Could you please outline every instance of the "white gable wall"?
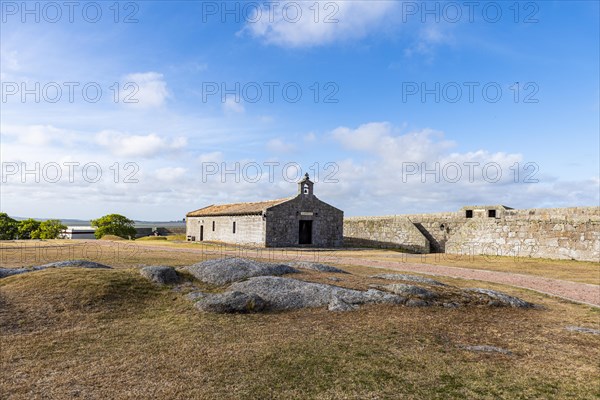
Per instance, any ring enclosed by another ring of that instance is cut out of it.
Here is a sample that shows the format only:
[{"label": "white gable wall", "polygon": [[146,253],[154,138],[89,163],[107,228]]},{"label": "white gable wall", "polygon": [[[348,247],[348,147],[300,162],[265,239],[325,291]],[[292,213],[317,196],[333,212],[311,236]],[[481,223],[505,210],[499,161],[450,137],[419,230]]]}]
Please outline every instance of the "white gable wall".
[{"label": "white gable wall", "polygon": [[[265,227],[266,225],[262,215],[246,215],[244,216],[187,217],[186,222],[186,234],[188,237],[193,236],[195,241],[201,241],[200,228],[203,225],[203,241],[225,242],[235,244],[265,246]],[[236,223],[235,233],[233,233],[233,222]],[[215,229],[213,232],[213,222],[214,221]]]}]

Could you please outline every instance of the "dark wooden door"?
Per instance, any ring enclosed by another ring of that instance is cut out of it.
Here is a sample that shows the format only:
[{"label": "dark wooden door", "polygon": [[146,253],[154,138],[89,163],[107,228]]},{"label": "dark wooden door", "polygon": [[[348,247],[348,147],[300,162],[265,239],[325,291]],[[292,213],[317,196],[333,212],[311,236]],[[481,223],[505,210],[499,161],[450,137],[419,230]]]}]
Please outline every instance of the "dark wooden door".
[{"label": "dark wooden door", "polygon": [[200,241],[203,241],[203,225],[201,225],[200,228]]},{"label": "dark wooden door", "polygon": [[299,223],[299,244],[312,244],[312,220],[300,220]]}]

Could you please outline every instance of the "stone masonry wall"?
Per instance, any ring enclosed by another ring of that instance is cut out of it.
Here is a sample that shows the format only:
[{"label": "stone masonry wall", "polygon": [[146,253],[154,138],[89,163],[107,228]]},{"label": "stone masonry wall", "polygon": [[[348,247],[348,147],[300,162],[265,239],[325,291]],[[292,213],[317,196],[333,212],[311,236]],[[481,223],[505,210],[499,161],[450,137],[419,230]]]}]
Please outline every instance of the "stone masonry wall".
[{"label": "stone masonry wall", "polygon": [[445,252],[446,243],[450,237],[468,221],[461,212],[449,212],[445,213],[424,214],[408,215],[406,216],[428,240],[430,244],[430,251],[434,253],[441,253]]},{"label": "stone masonry wall", "polygon": [[466,218],[463,211],[443,213],[403,215],[383,217],[358,217],[346,218],[344,222],[344,235],[347,243],[358,240],[369,240],[380,247],[394,246],[421,253],[418,249],[411,250],[413,246],[421,241],[410,225],[399,221],[408,219],[429,243],[431,252],[444,252],[452,254],[482,254],[593,261],[600,262],[600,207],[573,207],[568,208],[505,210],[496,218]]},{"label": "stone masonry wall", "polygon": [[560,259],[568,259],[600,262],[600,217],[598,208],[590,207],[583,208],[551,209],[508,210],[504,218],[498,219],[471,219],[448,240],[445,252],[453,254],[478,254]]},{"label": "stone masonry wall", "polygon": [[343,212],[336,208],[320,200],[315,195],[300,195],[289,201],[270,208],[267,212],[266,234],[268,247],[278,247],[299,246],[299,220],[312,220],[312,247],[342,247],[343,239],[342,233],[343,225]]},{"label": "stone masonry wall", "polygon": [[429,253],[430,249],[430,245],[427,239],[408,218],[402,217],[390,216],[388,217],[358,217],[346,218],[344,221],[344,242],[346,246],[369,247],[396,248],[417,253]]}]

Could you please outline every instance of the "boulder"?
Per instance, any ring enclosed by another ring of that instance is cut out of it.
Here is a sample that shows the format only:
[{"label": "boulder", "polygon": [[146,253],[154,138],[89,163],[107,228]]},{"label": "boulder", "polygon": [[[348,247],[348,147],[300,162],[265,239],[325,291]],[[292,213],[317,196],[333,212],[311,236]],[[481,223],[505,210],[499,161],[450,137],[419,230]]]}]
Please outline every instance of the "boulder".
[{"label": "boulder", "polygon": [[402,274],[378,274],[369,277],[372,278],[390,280],[399,280],[420,283],[437,286],[446,286],[446,285],[438,281],[428,278],[419,276]]},{"label": "boulder", "polygon": [[33,271],[32,269],[20,268],[0,268],[0,278],[4,278],[9,276],[14,275],[20,274]]},{"label": "boulder", "polygon": [[254,294],[248,294],[236,291],[229,291],[227,292],[211,295],[201,298],[195,303],[195,307],[202,311],[216,313],[246,313],[262,311],[266,308],[266,303],[262,298]]},{"label": "boulder", "polygon": [[232,284],[229,290],[252,294],[259,296],[267,302],[271,310],[285,310],[326,306],[336,297],[346,303],[353,304],[380,303],[388,303],[401,304],[404,299],[398,296],[375,290],[370,290],[366,292],[325,284],[300,281],[295,279],[269,276],[251,278],[246,281]]},{"label": "boulder", "polygon": [[488,305],[493,306],[508,306],[518,308],[530,308],[534,306],[534,304],[525,301],[516,297],[511,296],[504,293],[493,290],[488,289],[476,288],[472,288],[468,289],[465,289],[466,292],[479,294],[484,296],[478,296],[481,298],[483,297],[484,300],[488,300]]},{"label": "boulder", "polygon": [[331,311],[338,312],[342,312],[356,310],[359,306],[355,304],[351,304],[346,302],[342,299],[338,297],[333,297],[329,304],[328,305],[328,310]]},{"label": "boulder", "polygon": [[331,266],[319,263],[311,262],[300,261],[298,262],[289,263],[288,265],[296,268],[312,270],[320,272],[335,273],[339,273],[348,274],[348,272],[338,268]]},{"label": "boulder", "polygon": [[153,282],[160,284],[173,284],[179,282],[179,276],[174,268],[166,266],[148,266],[150,267],[145,267],[140,270],[140,274],[147,279]]},{"label": "boulder", "polygon": [[590,328],[574,326],[566,326],[565,329],[571,331],[581,333],[586,333],[596,335],[600,335],[600,330]]},{"label": "boulder", "polygon": [[411,307],[426,307],[431,305],[432,304],[428,302],[420,299],[410,299],[406,302],[406,306]]},{"label": "boulder", "polygon": [[261,262],[248,259],[238,258],[226,258],[210,260],[195,264],[186,268],[192,275],[203,282],[215,285],[223,285],[234,282],[238,282],[252,277],[263,276],[276,276],[298,272],[298,270],[287,265]]},{"label": "boulder", "polygon": [[415,297],[421,299],[432,299],[438,297],[437,293],[427,289],[418,286],[399,283],[394,284],[377,286],[375,286],[379,288],[405,297]]},{"label": "boulder", "polygon": [[200,291],[194,291],[185,295],[185,297],[189,300],[194,302],[206,297],[207,295],[207,294]]},{"label": "boulder", "polygon": [[365,292],[362,292],[366,303],[389,304],[401,304],[405,303],[407,299],[405,297],[394,294],[392,294],[382,291],[374,289],[370,289]]},{"label": "boulder", "polygon": [[112,269],[112,267],[102,264],[90,261],[84,260],[68,260],[64,261],[54,262],[35,267],[32,268],[35,270],[39,270],[49,268],[62,268],[66,267],[79,268],[89,268]]},{"label": "boulder", "polygon": [[112,267],[102,264],[94,262],[83,260],[69,260],[65,261],[62,261],[45,264],[28,268],[0,268],[0,278],[8,277],[8,276],[31,272],[48,269],[49,268],[63,268],[67,267],[78,268],[89,268],[112,269]]}]

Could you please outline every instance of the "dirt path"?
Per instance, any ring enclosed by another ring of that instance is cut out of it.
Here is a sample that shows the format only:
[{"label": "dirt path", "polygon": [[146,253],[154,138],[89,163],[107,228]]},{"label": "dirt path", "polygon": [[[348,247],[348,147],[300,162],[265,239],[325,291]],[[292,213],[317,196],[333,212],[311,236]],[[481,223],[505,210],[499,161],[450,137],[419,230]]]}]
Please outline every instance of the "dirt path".
[{"label": "dirt path", "polygon": [[[343,264],[418,273],[432,275],[483,281],[508,285],[533,290],[546,294],[563,298],[577,302],[600,307],[600,286],[588,284],[514,273],[436,265],[404,262],[398,261],[384,261],[353,258],[348,256],[332,256],[330,252],[323,263]],[[145,248],[166,251],[187,252],[234,256],[243,256],[261,258],[260,251],[251,251],[221,250],[212,252],[206,249],[187,249],[156,245],[144,245]],[[311,252],[295,251],[288,253],[282,250],[281,253],[277,251],[267,251],[268,258],[272,260],[293,260],[315,261],[315,253]]]},{"label": "dirt path", "polygon": [[600,286],[596,285],[545,278],[536,276],[494,271],[425,264],[418,264],[398,262],[380,261],[372,260],[372,261],[350,259],[340,261],[347,264],[402,271],[416,272],[423,274],[484,281],[534,290],[542,293],[560,297],[577,302],[600,307]]}]

